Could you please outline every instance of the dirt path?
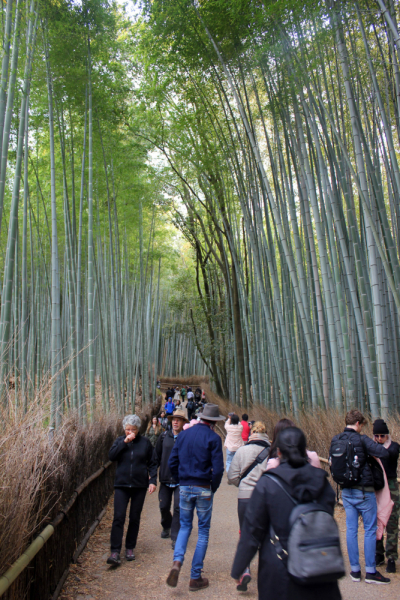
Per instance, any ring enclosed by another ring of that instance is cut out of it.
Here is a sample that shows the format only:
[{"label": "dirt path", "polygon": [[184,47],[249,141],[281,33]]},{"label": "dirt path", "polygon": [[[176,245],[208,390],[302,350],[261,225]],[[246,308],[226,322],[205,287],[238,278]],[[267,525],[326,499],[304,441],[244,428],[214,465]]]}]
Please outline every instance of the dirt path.
[{"label": "dirt path", "polygon": [[[106,565],[106,559],[109,553],[109,540],[113,510],[113,502],[111,498],[105,516],[79,559],[79,564],[73,566],[60,596],[61,600],[138,600],[188,598],[192,596],[188,589],[191,561],[197,536],[197,527],[195,523],[177,589],[167,588],[165,581],[172,562],[173,553],[170,540],[160,539],[161,529],[157,498],[155,494],[147,497],[142,515],[141,527],[136,550],[136,561],[129,563],[123,560],[121,567],[115,569]],[[202,599],[229,600],[235,598],[257,598],[256,579],[256,560],[252,565],[254,578],[245,594],[236,591],[236,585],[229,575],[238,537],[238,525],[236,512],[237,489],[227,485],[226,474],[220,488],[215,496],[209,545],[205,563],[205,575],[210,581],[210,587],[197,595]],[[351,582],[348,576],[340,582],[344,600],[362,600],[366,599],[393,600],[400,598],[400,574],[396,574],[388,586],[377,586]],[[342,546],[345,551],[345,526],[343,509],[339,508],[336,515],[338,520],[343,542]],[[400,571],[400,560],[397,565]]]}]

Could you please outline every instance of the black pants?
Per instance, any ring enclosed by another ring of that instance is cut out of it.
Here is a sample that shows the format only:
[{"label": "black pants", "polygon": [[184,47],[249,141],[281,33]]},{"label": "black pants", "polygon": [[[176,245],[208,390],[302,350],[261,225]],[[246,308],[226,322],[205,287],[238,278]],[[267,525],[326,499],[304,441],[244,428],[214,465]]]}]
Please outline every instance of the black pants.
[{"label": "black pants", "polygon": [[114,501],[114,518],[111,533],[111,552],[121,552],[123,533],[128,503],[131,500],[129,515],[129,524],[127,532],[125,545],[127,549],[135,549],[139,530],[141,514],[147,491],[147,488],[115,488]]},{"label": "black pants", "polygon": [[238,515],[240,531],[242,528],[245,514],[250,498],[247,498],[243,499],[238,499]]},{"label": "black pants", "polygon": [[[161,515],[161,524],[164,529],[171,529],[171,539],[176,542],[180,526],[179,497],[179,485],[174,488],[169,487],[162,483],[160,483],[159,496],[159,503]],[[173,498],[173,514],[171,514],[171,504]]]}]

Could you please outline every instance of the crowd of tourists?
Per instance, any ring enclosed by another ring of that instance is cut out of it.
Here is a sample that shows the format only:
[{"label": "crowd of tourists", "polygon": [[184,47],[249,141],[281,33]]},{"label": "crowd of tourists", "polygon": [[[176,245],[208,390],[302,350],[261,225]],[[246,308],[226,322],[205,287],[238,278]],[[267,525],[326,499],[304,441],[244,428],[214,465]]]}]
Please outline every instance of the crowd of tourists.
[{"label": "crowd of tourists", "polygon": [[[238,487],[238,505],[239,540],[231,572],[239,591],[246,591],[251,580],[251,562],[258,551],[258,595],[263,600],[277,595],[281,600],[314,599],[335,600],[341,598],[338,582],[345,572],[338,528],[333,516],[337,496],[316,453],[308,450],[304,433],[288,418],[277,421],[270,441],[265,423],[249,421],[248,414],[221,416],[218,405],[207,403],[201,389],[168,389],[162,413],[150,421],[145,436],[139,434],[141,423],[137,415],[128,415],[123,419],[124,434],[115,441],[109,453],[110,460],[117,461],[115,484],[114,513],[111,535],[111,554],[107,561],[109,565],[119,566],[127,507],[130,499],[129,522],[125,542],[127,561],[134,560],[141,513],[147,490],[150,494],[155,491],[158,473],[162,539],[171,539],[173,560],[166,582],[172,588],[177,586],[192,529],[195,509],[198,517],[198,537],[191,567],[189,590],[196,591],[209,587],[209,581],[202,574],[209,538],[214,498],[223,478],[224,465],[221,429],[214,430],[224,420],[226,457],[225,467],[229,484]],[[373,439],[360,433],[367,420],[357,409],[346,413],[344,430],[332,439],[329,459],[331,476],[341,490],[346,519],[346,539],[352,582],[362,580],[358,546],[359,516],[364,522],[365,583],[390,584],[390,579],[375,569],[387,560],[386,573],[395,573],[398,556],[398,523],[400,510],[397,470],[400,445],[393,441],[385,420],[377,419],[373,424]]]}]

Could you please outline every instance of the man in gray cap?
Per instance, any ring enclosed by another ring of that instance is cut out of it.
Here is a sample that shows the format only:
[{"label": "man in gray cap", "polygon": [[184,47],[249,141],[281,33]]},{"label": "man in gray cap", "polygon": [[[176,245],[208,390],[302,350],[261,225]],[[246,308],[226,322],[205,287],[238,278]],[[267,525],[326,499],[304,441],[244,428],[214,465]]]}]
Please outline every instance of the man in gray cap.
[{"label": "man in gray cap", "polygon": [[213,497],[221,482],[224,470],[221,438],[214,431],[215,423],[226,419],[219,415],[219,406],[212,404],[206,404],[202,413],[199,424],[182,432],[177,439],[169,459],[169,467],[174,480],[180,484],[180,528],[174,551],[173,565],[166,583],[171,587],[176,587],[178,582],[179,574],[184,558],[192,527],[195,508],[198,516],[198,539],[192,562],[191,575],[189,586],[189,591],[195,591],[208,587],[208,579],[201,576],[205,555],[207,550],[212,511]]}]

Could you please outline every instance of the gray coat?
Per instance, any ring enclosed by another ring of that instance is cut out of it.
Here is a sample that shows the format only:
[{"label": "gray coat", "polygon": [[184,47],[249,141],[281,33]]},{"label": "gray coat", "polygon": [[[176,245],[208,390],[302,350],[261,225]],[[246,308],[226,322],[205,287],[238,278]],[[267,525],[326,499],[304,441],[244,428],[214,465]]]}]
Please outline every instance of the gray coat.
[{"label": "gray coat", "polygon": [[240,482],[240,477],[255,460],[265,447],[270,445],[267,434],[253,434],[252,439],[246,445],[239,448],[236,452],[234,456],[228,472],[228,483],[239,487],[238,499],[249,499],[258,481],[267,468],[268,457],[261,463],[252,469],[248,475]]}]

